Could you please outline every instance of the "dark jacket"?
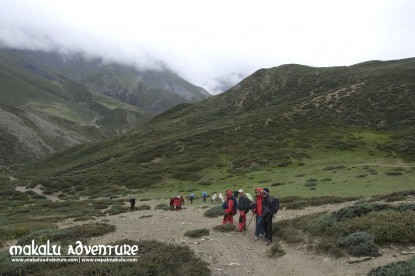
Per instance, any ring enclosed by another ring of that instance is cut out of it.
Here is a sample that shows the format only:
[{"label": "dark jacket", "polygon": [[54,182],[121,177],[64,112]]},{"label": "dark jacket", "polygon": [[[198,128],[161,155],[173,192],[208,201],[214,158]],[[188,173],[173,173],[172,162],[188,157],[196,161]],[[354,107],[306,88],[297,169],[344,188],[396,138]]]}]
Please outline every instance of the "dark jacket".
[{"label": "dark jacket", "polygon": [[249,210],[250,206],[250,201],[245,194],[241,197],[240,196],[237,207],[238,210],[243,210],[246,214]]},{"label": "dark jacket", "polygon": [[263,199],[263,209],[264,217],[271,217],[278,212],[279,208],[279,200],[280,199],[269,196],[268,197]]}]

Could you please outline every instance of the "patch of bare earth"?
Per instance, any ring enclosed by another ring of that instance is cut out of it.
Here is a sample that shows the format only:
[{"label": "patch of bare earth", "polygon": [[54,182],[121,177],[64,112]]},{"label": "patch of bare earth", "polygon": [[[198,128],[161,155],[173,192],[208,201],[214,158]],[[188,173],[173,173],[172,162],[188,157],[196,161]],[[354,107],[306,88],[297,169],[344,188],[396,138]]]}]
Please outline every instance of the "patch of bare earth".
[{"label": "patch of bare earth", "polygon": [[[365,275],[373,268],[397,261],[408,260],[411,256],[402,254],[402,249],[394,247],[383,248],[383,255],[364,262],[348,263],[349,257],[336,259],[324,254],[319,254],[306,249],[306,245],[290,245],[280,241],[280,244],[286,252],[284,256],[277,258],[269,258],[270,247],[266,246],[266,242],[262,240],[255,241],[253,238],[254,234],[254,220],[250,225],[245,236],[240,232],[226,233],[216,232],[211,229],[221,223],[221,218],[210,219],[202,215],[208,209],[202,209],[200,204],[186,204],[184,209],[180,211],[170,211],[154,210],[154,206],[161,202],[145,202],[152,206],[152,210],[129,212],[114,216],[109,216],[99,220],[117,226],[116,231],[107,235],[93,239],[92,244],[105,244],[123,239],[144,240],[157,240],[163,242],[188,246],[201,258],[209,263],[213,275],[307,275],[311,276],[332,275]],[[280,210],[275,220],[287,219],[308,214],[325,211],[333,211],[352,204],[351,202],[342,204],[328,205],[316,207],[309,207],[302,210]],[[186,231],[204,228],[210,229],[210,235],[195,239],[182,236]],[[66,220],[60,227],[69,227],[75,223]],[[248,213],[248,221],[253,214]],[[237,214],[234,219],[238,218]]]},{"label": "patch of bare earth", "polygon": [[21,186],[17,186],[16,185],[15,190],[23,193],[27,191],[32,191],[47,198],[48,200],[55,201],[61,201],[61,199],[59,199],[57,195],[48,195],[43,193],[42,186],[40,185],[38,185],[33,188],[28,188]]}]

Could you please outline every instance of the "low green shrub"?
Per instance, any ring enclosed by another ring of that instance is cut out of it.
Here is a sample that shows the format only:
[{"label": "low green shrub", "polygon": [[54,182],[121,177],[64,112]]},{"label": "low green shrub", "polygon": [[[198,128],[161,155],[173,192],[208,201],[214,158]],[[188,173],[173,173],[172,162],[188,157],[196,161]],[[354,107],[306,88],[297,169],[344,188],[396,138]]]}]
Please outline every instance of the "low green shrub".
[{"label": "low green shrub", "polygon": [[401,212],[394,210],[383,210],[385,211],[372,212],[364,216],[346,220],[338,223],[336,227],[337,231],[345,235],[360,231],[364,231],[374,236],[376,244],[381,244],[393,242],[398,243],[411,243],[415,242],[415,224],[413,223],[415,220],[415,211],[407,211]]},{"label": "low green shrub", "polygon": [[152,215],[142,215],[144,216],[140,216],[139,219],[145,218],[149,218],[154,216]]},{"label": "low green shrub", "polygon": [[402,175],[402,172],[396,171],[392,171],[388,172],[385,172],[386,175],[393,176],[397,176]]},{"label": "low green shrub", "polygon": [[336,223],[336,221],[333,215],[329,213],[324,213],[315,219],[311,220],[307,223],[306,229],[310,232],[314,234],[327,234],[332,232],[334,227]]},{"label": "low green shrub", "polygon": [[331,255],[335,257],[339,257],[344,256],[344,250],[338,246],[336,238],[332,237],[326,237],[322,239],[315,245],[314,249],[318,252]]},{"label": "low green shrub", "polygon": [[92,216],[82,216],[78,217],[74,218],[73,222],[74,221],[84,221],[91,220],[95,220],[96,218]]},{"label": "low green shrub", "polygon": [[112,205],[109,210],[106,210],[105,213],[109,215],[116,215],[127,212],[130,210],[128,207],[120,205]]},{"label": "low green shrub", "polygon": [[399,205],[393,208],[393,209],[401,212],[404,211],[415,211],[415,204],[413,203],[402,203],[404,204],[399,204]]},{"label": "low green shrub", "polygon": [[393,275],[408,276],[415,275],[415,258],[410,259],[412,260],[396,262],[370,270],[367,275],[368,276],[384,276]]},{"label": "low green shrub", "polygon": [[204,216],[211,218],[216,218],[224,215],[224,211],[221,206],[217,205],[209,209],[204,212]]},{"label": "low green shrub", "polygon": [[360,203],[362,204],[357,204],[353,206],[344,208],[339,210],[340,211],[333,212],[333,216],[335,217],[337,221],[341,221],[347,219],[358,217],[368,214],[368,213],[377,211],[389,209],[391,207],[387,204],[378,204]]},{"label": "low green shrub", "polygon": [[123,245],[125,244],[138,246],[138,253],[135,262],[82,263],[55,263],[48,265],[45,270],[45,263],[12,263],[7,252],[0,252],[0,275],[18,276],[23,275],[45,276],[64,275],[113,275],[117,276],[126,275],[191,275],[206,276],[211,275],[208,263],[199,259],[189,247],[163,243],[155,241],[140,241],[122,240],[111,245]]},{"label": "low green shrub", "polygon": [[18,240],[17,244],[21,245],[30,244],[31,241],[34,240],[38,243],[44,243],[48,240],[51,242],[59,242],[64,244],[68,243],[72,243],[80,240],[84,240],[91,237],[99,236],[115,231],[116,227],[112,225],[104,223],[92,223],[79,225],[73,227],[60,229],[47,229],[33,232],[28,235],[23,237]]},{"label": "low green shrub", "polygon": [[151,210],[151,206],[147,205],[141,205],[134,208],[138,211],[145,210]]},{"label": "low green shrub", "polygon": [[303,209],[308,206],[310,206],[307,204],[307,200],[299,199],[294,201],[293,201],[289,203],[285,203],[280,201],[280,208],[283,207],[283,208],[296,210]]},{"label": "low green shrub", "polygon": [[293,244],[305,242],[299,230],[291,225],[288,220],[284,220],[279,222],[273,223],[273,232],[276,236],[277,237],[282,239],[288,243]]},{"label": "low green shrub", "polygon": [[415,190],[409,190],[407,191],[403,191],[391,193],[386,195],[382,195],[373,197],[375,199],[389,201],[389,202],[398,201],[411,196],[415,196]]},{"label": "low green shrub", "polygon": [[100,200],[101,201],[96,201],[92,202],[92,206],[95,208],[100,210],[108,208],[109,203],[110,204],[109,202]]},{"label": "low green shrub", "polygon": [[337,165],[339,166],[328,166],[323,169],[324,170],[334,170],[347,168],[347,166]]},{"label": "low green shrub", "polygon": [[277,183],[273,183],[269,186],[281,186],[286,184],[282,182],[275,182]]},{"label": "low green shrub", "polygon": [[299,200],[303,199],[302,198],[298,196],[286,196],[288,197],[284,197],[280,198],[280,203],[289,203]]},{"label": "low green shrub", "polygon": [[31,232],[38,231],[46,229],[55,229],[58,227],[54,224],[49,222],[31,222],[29,223],[23,222],[19,223],[15,223],[7,225],[3,225],[0,229],[0,240],[8,240],[17,239],[25,236],[30,234]]},{"label": "low green shrub", "polygon": [[289,161],[285,161],[283,162],[282,162],[278,164],[277,163],[277,167],[286,167],[290,165],[291,164],[293,163]]},{"label": "low green shrub", "polygon": [[46,199],[46,197],[42,195],[36,193],[33,195],[31,195],[31,199],[37,200],[42,199]]},{"label": "low green shrub", "polygon": [[194,238],[199,238],[203,236],[209,235],[210,231],[208,229],[204,228],[202,229],[200,229],[190,230],[185,233],[184,232],[184,236]]},{"label": "low green shrub", "polygon": [[[289,243],[308,242],[310,247],[318,251],[324,252],[336,256],[340,256],[347,252],[353,255],[363,255],[376,256],[379,252],[375,246],[380,244],[397,243],[411,244],[415,242],[415,211],[415,204],[409,203],[397,205],[377,204],[360,203],[353,206],[345,208],[333,213],[324,213],[307,215],[288,220],[279,221],[273,224],[273,232],[277,238],[280,238]],[[366,234],[353,234],[357,232],[366,232]],[[299,199],[292,198],[291,203]]]},{"label": "low green shrub", "polygon": [[359,199],[359,197],[344,197],[330,196],[326,196],[307,198],[303,198],[295,196],[291,196],[289,197],[285,197],[280,199],[280,201],[281,207],[284,207],[288,209],[302,209],[309,206],[319,206],[327,204],[333,204],[345,202],[349,201],[353,201]]},{"label": "low green shrub", "polygon": [[278,244],[274,244],[270,249],[270,251],[269,256],[272,257],[277,258],[285,255],[286,253],[284,249]]},{"label": "low green shrub", "polygon": [[357,256],[368,256],[375,257],[380,256],[379,250],[374,242],[374,237],[366,232],[356,232],[349,235],[343,239],[338,242],[339,246],[344,247],[350,255]]},{"label": "low green shrub", "polygon": [[167,204],[163,203],[162,204],[158,204],[157,207],[156,205],[154,209],[157,210],[169,210],[170,208],[171,207]]},{"label": "low green shrub", "polygon": [[377,170],[373,169],[369,169],[368,172],[369,174],[374,175],[378,175],[379,173]]},{"label": "low green shrub", "polygon": [[317,186],[317,182],[307,182],[303,185],[306,187],[313,187]]},{"label": "low green shrub", "polygon": [[213,228],[214,231],[223,232],[232,232],[236,230],[236,226],[232,224],[220,224],[222,225],[218,225],[214,227]]}]

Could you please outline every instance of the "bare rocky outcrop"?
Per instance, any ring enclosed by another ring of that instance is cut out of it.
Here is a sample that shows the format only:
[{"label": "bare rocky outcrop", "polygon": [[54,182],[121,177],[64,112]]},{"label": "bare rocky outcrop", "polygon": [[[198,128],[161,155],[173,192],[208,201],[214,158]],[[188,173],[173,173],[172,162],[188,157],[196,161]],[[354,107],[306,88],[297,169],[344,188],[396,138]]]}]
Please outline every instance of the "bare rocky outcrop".
[{"label": "bare rocky outcrop", "polygon": [[0,108],[0,133],[4,144],[0,149],[1,153],[0,164],[8,164],[27,161],[53,153],[60,149],[69,147],[89,141],[87,139],[74,132],[55,125],[30,112],[23,112],[18,116]]}]

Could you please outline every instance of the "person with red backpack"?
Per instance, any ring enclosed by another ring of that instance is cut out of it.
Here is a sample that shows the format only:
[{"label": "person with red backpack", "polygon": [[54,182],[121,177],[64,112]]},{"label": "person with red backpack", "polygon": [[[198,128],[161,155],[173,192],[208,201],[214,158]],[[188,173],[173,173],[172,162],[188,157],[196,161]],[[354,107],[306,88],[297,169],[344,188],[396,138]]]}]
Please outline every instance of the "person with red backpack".
[{"label": "person with red backpack", "polygon": [[222,224],[228,224],[226,223],[233,224],[233,217],[236,213],[237,201],[234,195],[233,194],[232,190],[228,190],[226,191],[226,195],[227,201],[226,199],[226,204],[224,204],[225,214],[223,219]]},{"label": "person with red backpack", "polygon": [[174,210],[174,201],[175,197],[172,197],[170,200],[170,209],[173,210]]},{"label": "person with red backpack", "polygon": [[181,209],[181,204],[182,202],[180,196],[176,196],[174,199],[174,207],[176,211],[182,210]]},{"label": "person with red backpack", "polygon": [[259,187],[255,189],[255,200],[252,204],[251,209],[253,209],[253,213],[256,214],[256,222],[255,235],[254,239],[257,240],[265,236],[264,226],[263,209],[263,192],[262,194],[263,189]]}]

